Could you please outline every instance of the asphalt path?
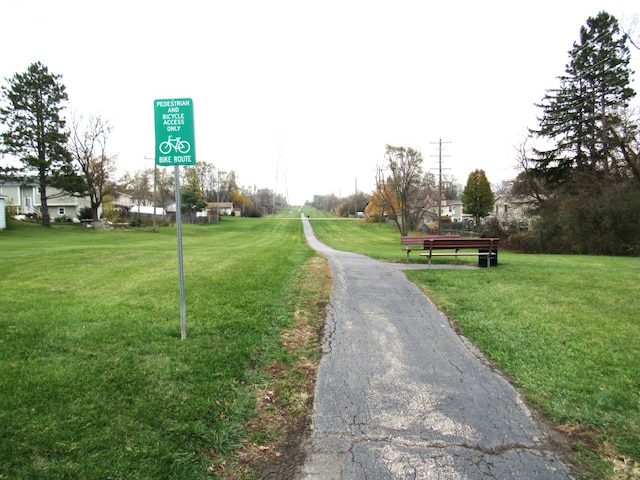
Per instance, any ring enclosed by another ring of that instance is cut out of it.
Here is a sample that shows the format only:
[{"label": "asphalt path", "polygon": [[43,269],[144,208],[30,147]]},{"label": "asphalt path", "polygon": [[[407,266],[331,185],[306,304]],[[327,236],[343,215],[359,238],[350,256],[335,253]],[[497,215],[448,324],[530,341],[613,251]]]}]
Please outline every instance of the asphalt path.
[{"label": "asphalt path", "polygon": [[296,474],[297,479],[331,480],[388,479],[570,479],[570,471],[554,452],[553,446],[536,422],[518,392],[489,363],[473,345],[455,333],[446,318],[402,271],[417,268],[438,268],[424,265],[380,262],[358,254],[336,251],[319,242],[314,235],[309,221],[304,217],[303,224],[308,244],[327,258],[333,275],[333,285],[323,341],[323,353],[318,372],[311,432],[304,449],[306,458]]}]

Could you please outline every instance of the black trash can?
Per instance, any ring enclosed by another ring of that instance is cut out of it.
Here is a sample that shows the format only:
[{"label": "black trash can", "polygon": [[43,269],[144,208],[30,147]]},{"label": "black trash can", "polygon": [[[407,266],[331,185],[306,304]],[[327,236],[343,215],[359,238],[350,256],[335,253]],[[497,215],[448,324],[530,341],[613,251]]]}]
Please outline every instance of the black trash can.
[{"label": "black trash can", "polygon": [[[489,256],[490,255],[482,255],[478,256],[479,267],[486,268],[489,266],[494,267],[498,265],[498,251],[494,249],[493,251],[492,249],[493,255]],[[489,249],[479,249],[479,253],[489,253]],[[488,258],[490,262],[488,265]]]}]

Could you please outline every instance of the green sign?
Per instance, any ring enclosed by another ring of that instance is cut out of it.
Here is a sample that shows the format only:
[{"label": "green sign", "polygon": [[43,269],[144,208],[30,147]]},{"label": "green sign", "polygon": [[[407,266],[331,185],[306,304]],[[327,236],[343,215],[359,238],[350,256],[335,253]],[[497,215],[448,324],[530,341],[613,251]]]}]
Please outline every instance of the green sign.
[{"label": "green sign", "polygon": [[154,100],[155,128],[155,136],[156,140],[155,153],[156,166],[169,166],[192,165],[196,164],[195,145],[195,137],[193,107],[193,101],[189,98],[181,98],[179,99],[164,99]]}]

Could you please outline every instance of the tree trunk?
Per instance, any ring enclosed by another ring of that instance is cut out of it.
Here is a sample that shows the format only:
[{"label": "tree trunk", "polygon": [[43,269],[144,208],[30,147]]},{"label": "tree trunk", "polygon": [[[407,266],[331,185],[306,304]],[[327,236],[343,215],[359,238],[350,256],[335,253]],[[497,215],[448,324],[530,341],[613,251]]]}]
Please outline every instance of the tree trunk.
[{"label": "tree trunk", "polygon": [[40,187],[41,213],[42,217],[42,225],[46,227],[51,227],[51,221],[49,213],[46,192],[46,188],[41,182]]}]

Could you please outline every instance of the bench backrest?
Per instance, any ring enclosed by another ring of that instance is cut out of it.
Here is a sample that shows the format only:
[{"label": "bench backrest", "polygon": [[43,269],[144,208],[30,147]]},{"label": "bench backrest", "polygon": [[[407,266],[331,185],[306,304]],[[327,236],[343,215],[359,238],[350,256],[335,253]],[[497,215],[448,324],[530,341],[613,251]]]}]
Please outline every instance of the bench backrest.
[{"label": "bench backrest", "polygon": [[474,248],[485,249],[483,248],[497,249],[499,245],[499,238],[457,238],[459,239],[451,238],[434,238],[430,239],[425,239],[423,243],[424,249],[453,249]]},{"label": "bench backrest", "polygon": [[426,240],[442,238],[447,239],[459,239],[461,235],[427,235],[425,236],[401,236],[401,245],[423,245]]}]

